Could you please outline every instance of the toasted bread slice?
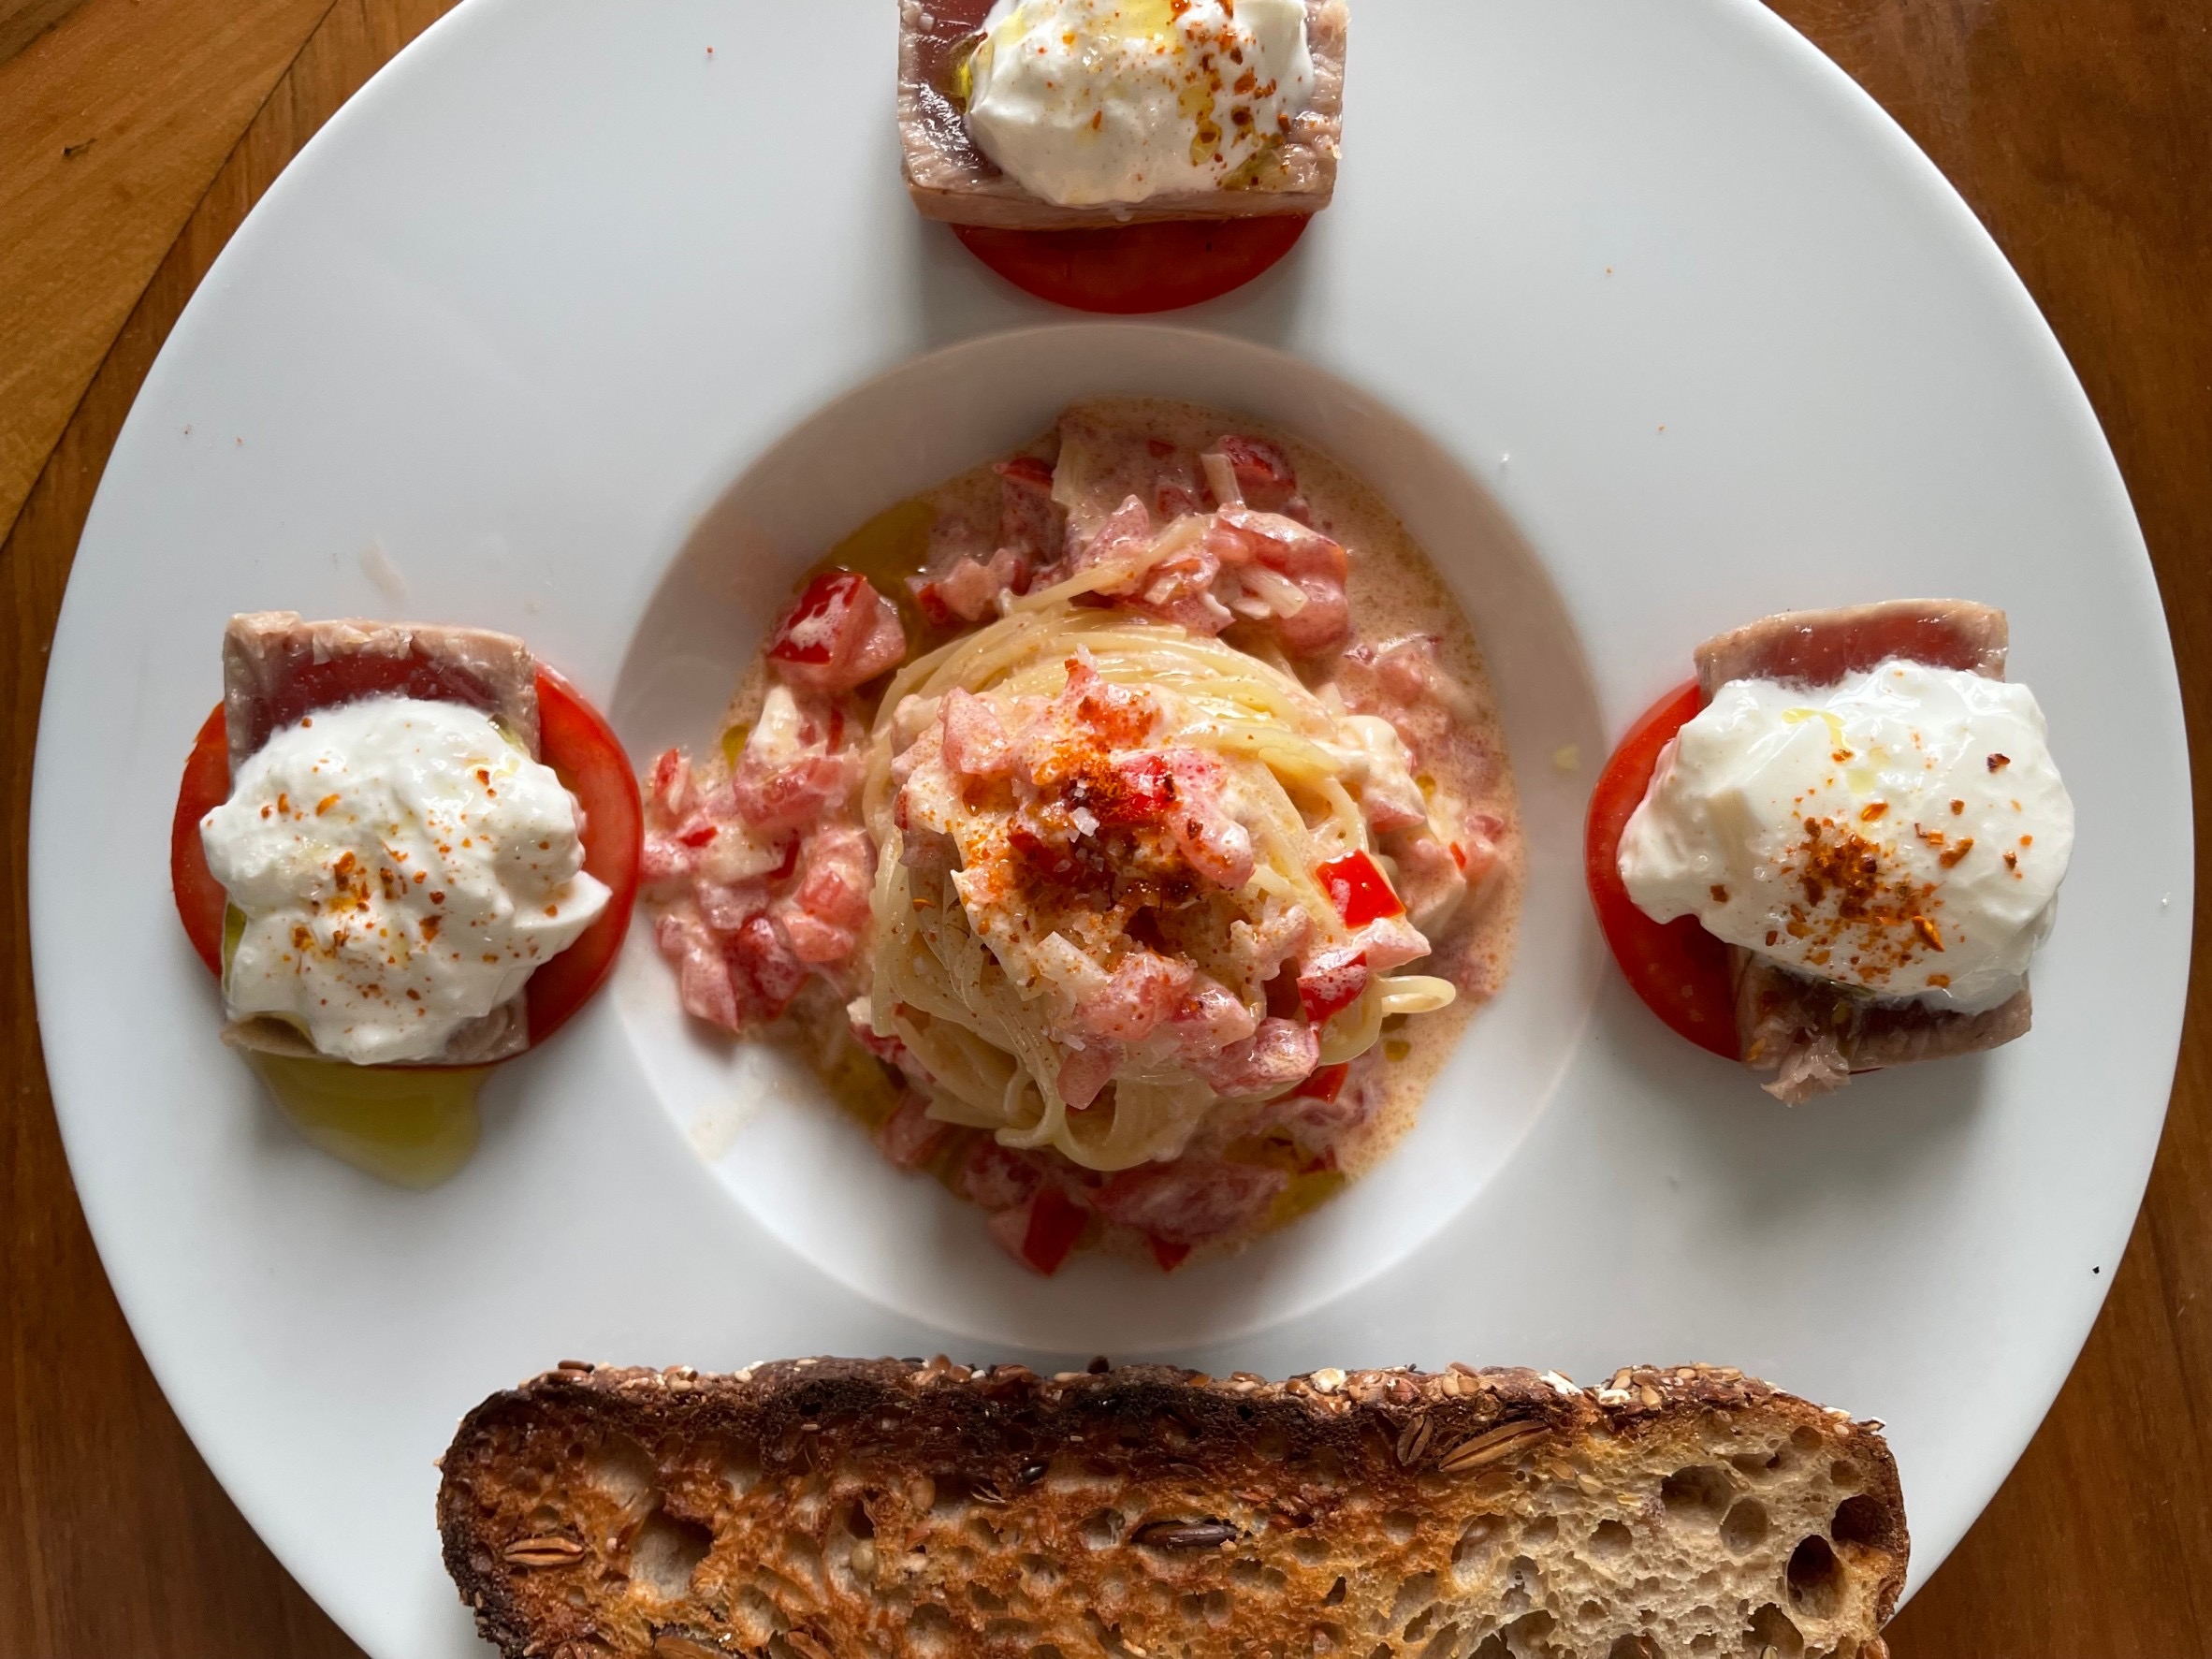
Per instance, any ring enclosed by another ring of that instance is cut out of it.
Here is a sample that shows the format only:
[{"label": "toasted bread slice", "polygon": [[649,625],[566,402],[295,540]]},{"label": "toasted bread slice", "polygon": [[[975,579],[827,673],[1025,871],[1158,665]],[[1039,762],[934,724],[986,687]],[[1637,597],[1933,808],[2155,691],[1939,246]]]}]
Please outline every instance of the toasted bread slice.
[{"label": "toasted bread slice", "polygon": [[973,1371],[943,1361],[796,1360],[721,1376],[566,1365],[470,1412],[445,1457],[438,1509],[447,1566],[485,1635],[512,1659],[700,1659],[711,1655],[1197,1659],[1273,1653],[1440,1659],[1623,1659],[1698,1654],[1874,1659],[1905,1577],[1908,1544],[1896,1466],[1875,1423],[1856,1422],[1724,1369],[1628,1369],[1596,1390],[1524,1370],[1321,1372],[1279,1384],[1145,1365],[1043,1378],[1018,1365]]},{"label": "toasted bread slice", "polygon": [[1313,64],[1313,94],[1283,141],[1251,181],[1237,187],[1164,194],[1140,203],[1070,207],[1038,197],[1001,171],[973,142],[949,83],[949,71],[988,8],[988,0],[901,0],[897,114],[904,174],[914,205],[924,217],[958,224],[1017,229],[1071,229],[1151,221],[1311,214],[1327,206],[1332,194],[1339,152],[1347,20],[1345,0],[1306,0],[1308,51]]},{"label": "toasted bread slice", "polygon": [[[1996,1009],[1969,1013],[1870,997],[1796,973],[1733,944],[1728,951],[1740,1055],[1748,1067],[1775,1072],[1764,1089],[1787,1104],[1798,1104],[1845,1086],[1853,1073],[1977,1052],[2015,1041],[2031,1026],[2032,998],[2026,985]],[[1704,642],[1694,651],[1700,691],[1707,701],[1728,680],[1754,677],[1826,686],[1895,657],[2002,680],[2009,644],[2008,618],[2001,609],[1960,600],[1911,600],[1774,615]]]}]

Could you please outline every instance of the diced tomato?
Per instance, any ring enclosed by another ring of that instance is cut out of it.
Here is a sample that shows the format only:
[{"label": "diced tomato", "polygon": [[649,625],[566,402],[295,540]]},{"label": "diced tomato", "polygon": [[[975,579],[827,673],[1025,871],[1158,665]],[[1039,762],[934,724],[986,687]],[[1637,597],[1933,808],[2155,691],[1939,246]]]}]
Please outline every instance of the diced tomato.
[{"label": "diced tomato", "polygon": [[1186,1157],[1166,1164],[1149,1164],[1120,1172],[1091,1194],[1093,1205],[1107,1220],[1137,1229],[1150,1237],[1195,1245],[1239,1230],[1261,1215],[1288,1183],[1283,1171],[1252,1164]]},{"label": "diced tomato", "polygon": [[985,1210],[999,1211],[1015,1207],[1026,1201],[1040,1186],[1042,1176],[1036,1161],[1020,1151],[1003,1146],[988,1134],[978,1136],[969,1146],[955,1178],[961,1194]]},{"label": "diced tomato", "polygon": [[767,914],[757,914],[743,923],[727,943],[726,950],[740,998],[742,1014],[749,1020],[766,1021],[780,1017],[806,981],[807,968]]},{"label": "diced tomato", "polygon": [[1092,810],[1101,824],[1123,825],[1156,823],[1177,800],[1175,769],[1169,756],[1152,750],[1115,763],[1107,778],[1084,780],[1070,796],[1072,801]]},{"label": "diced tomato", "polygon": [[1694,682],[1667,694],[1633,725],[1608,762],[1594,792],[1586,830],[1586,877],[1602,931],[1614,956],[1637,994],[1666,1026],[1699,1046],[1733,1061],[1740,1055],[1725,946],[1688,915],[1662,924],[1646,915],[1630,898],[1618,868],[1619,847],[1625,826],[1647,791],[1662,749],[1701,707],[1700,691]]},{"label": "diced tomato", "polygon": [[868,586],[863,577],[847,571],[830,571],[816,575],[783,618],[768,648],[768,656],[780,661],[822,665],[830,662],[849,612],[861,603],[861,590]]},{"label": "diced tomato", "polygon": [[943,594],[939,582],[910,578],[908,586],[917,607],[932,627],[950,628],[958,619]]},{"label": "diced tomato", "polygon": [[1190,1255],[1194,1247],[1191,1244],[1170,1240],[1155,1235],[1148,1239],[1149,1247],[1157,1265],[1163,1273],[1171,1273]]},{"label": "diced tomato", "polygon": [[1259,510],[1281,513],[1293,502],[1297,493],[1297,480],[1293,467],[1280,448],[1267,441],[1236,434],[1224,434],[1218,442],[1218,450],[1230,461],[1244,502]]},{"label": "diced tomato", "polygon": [[1404,914],[1404,907],[1371,857],[1364,851],[1356,851],[1320,866],[1316,874],[1346,924],[1356,928],[1376,920]]},{"label": "diced tomato", "polygon": [[[602,716],[563,677],[541,664],[537,671],[541,755],[583,808],[584,868],[610,887],[611,899],[604,912],[569,947],[538,968],[525,987],[531,1045],[541,1043],[565,1024],[609,976],[629,925],[640,880],[643,813],[635,778],[621,746]],[[230,779],[224,708],[218,705],[196,735],[173,813],[170,856],[172,888],[184,931],[211,972],[221,974],[226,893],[207,866],[199,832],[200,820],[229,796]],[[386,693],[424,695],[421,687],[383,685],[374,672],[356,681],[334,674],[309,680],[303,671],[289,683],[322,687],[335,703]],[[328,704],[302,704],[299,714]]]},{"label": "diced tomato", "polygon": [[1357,1000],[1366,987],[1370,977],[1365,952],[1337,948],[1321,952],[1302,969],[1297,982],[1302,1009],[1309,1022],[1317,1026]]},{"label": "diced tomato", "polygon": [[1304,216],[1279,215],[1215,221],[1166,221],[1109,227],[1041,231],[953,225],[953,232],[983,264],[1012,284],[1049,302],[1082,311],[1113,314],[1154,313],[1194,305],[1225,294],[1257,278],[1288,253],[1307,226]]},{"label": "diced tomato", "polygon": [[1023,1264],[1043,1276],[1053,1276],[1066,1261],[1088,1221],[1086,1212],[1056,1186],[1043,1186],[1020,1206],[991,1216],[988,1227],[996,1240]]},{"label": "diced tomato", "polygon": [[1317,1069],[1295,1091],[1295,1096],[1327,1102],[1334,1102],[1340,1095],[1348,1075],[1348,1063],[1341,1062]]},{"label": "diced tomato", "polygon": [[908,1170],[918,1168],[934,1158],[953,1133],[953,1126],[927,1116],[928,1099],[918,1091],[910,1088],[903,1092],[895,1109],[874,1131],[877,1144],[892,1161]]}]

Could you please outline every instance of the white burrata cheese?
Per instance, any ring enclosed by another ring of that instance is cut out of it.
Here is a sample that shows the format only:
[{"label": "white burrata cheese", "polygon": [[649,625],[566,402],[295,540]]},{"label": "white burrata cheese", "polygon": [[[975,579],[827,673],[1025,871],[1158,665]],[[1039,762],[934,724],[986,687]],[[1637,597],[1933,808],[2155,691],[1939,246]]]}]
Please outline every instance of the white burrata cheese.
[{"label": "white burrata cheese", "polygon": [[580,808],[552,770],[516,747],[483,711],[456,703],[381,696],[325,709],[278,732],[238,770],[230,798],[200,822],[207,862],[235,908],[223,988],[233,1018],[272,1014],[299,1025],[321,1054],[364,1065],[433,1058],[458,1027],[514,998],[535,968],[572,943],[609,904],[609,889],[582,869]]},{"label": "white burrata cheese", "polygon": [[1656,921],[1694,914],[1709,932],[1799,972],[1873,994],[1965,1012],[1995,1007],[2020,988],[2032,951],[2049,930],[2074,838],[2074,808],[2046,746],[2044,716],[2027,687],[1895,659],[1825,689],[1746,679],[1726,683],[1662,752],[1651,785],[1622,836],[1618,866],[1632,900]]},{"label": "white burrata cheese", "polygon": [[997,0],[984,22],[981,42],[970,59],[967,121],[971,137],[989,158],[1033,195],[1064,206],[1135,204],[1159,194],[1216,188],[1283,136],[1312,95],[1313,76],[1302,0]]}]

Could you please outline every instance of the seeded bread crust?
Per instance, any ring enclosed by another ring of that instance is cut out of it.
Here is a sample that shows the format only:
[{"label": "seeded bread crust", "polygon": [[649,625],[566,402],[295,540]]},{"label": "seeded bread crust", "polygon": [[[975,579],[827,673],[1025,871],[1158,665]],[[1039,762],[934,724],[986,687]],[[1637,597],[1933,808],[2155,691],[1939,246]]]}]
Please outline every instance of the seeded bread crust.
[{"label": "seeded bread crust", "polygon": [[729,1376],[564,1365],[471,1411],[445,1457],[438,1509],[447,1567],[485,1636],[512,1659],[699,1659],[710,1655],[1186,1659],[1343,1653],[1350,1659],[1671,1659],[1695,1654],[1875,1659],[1905,1577],[1908,1542],[1896,1466],[1875,1422],[1857,1422],[1722,1368],[1625,1369],[1594,1390],[1525,1370],[1319,1372],[1281,1383],[1144,1365],[1043,1377],[1023,1368],[821,1359],[762,1364]]}]

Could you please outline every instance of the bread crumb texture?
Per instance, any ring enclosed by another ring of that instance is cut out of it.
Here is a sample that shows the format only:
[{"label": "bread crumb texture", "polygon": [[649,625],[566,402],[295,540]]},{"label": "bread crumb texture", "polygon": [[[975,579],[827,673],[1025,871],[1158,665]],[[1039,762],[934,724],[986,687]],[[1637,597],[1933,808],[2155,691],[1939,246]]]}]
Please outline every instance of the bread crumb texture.
[{"label": "bread crumb texture", "polygon": [[1629,1367],[1595,1390],[1525,1370],[1320,1372],[1281,1383],[1145,1366],[1044,1376],[1021,1367],[824,1360],[766,1363],[729,1376],[566,1365],[472,1411],[445,1457],[438,1507],[447,1566],[484,1634],[508,1655],[565,1659],[1885,1659],[1879,1634],[1906,1576],[1907,1536],[1896,1466],[1876,1425],[1812,1405],[1727,1369]]}]

